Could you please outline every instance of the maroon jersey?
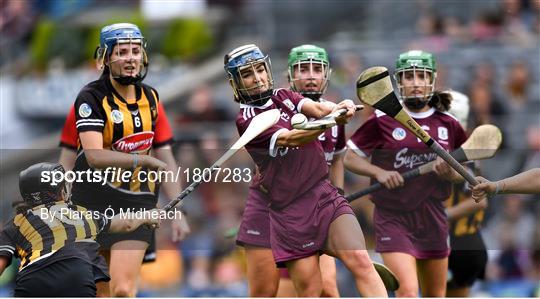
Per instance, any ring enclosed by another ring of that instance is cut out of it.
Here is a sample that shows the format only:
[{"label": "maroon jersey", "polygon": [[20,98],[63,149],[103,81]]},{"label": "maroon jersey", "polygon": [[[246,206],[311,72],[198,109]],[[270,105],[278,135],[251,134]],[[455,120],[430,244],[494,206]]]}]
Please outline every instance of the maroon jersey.
[{"label": "maroon jersey", "polygon": [[[345,125],[339,125],[328,129],[317,138],[321,142],[327,163],[329,165],[331,165],[334,155],[338,155],[342,153],[346,150]],[[323,102],[327,101],[321,98],[320,101]]]},{"label": "maroon jersey", "polygon": [[[354,152],[364,157],[371,156],[371,163],[387,170],[394,170],[401,173],[415,168],[434,159],[438,156],[433,152],[415,136],[394,119],[377,110],[353,135],[347,144]],[[373,194],[372,198],[376,205],[389,209],[414,210],[424,199],[431,198],[445,200],[450,194],[450,183],[440,179],[432,173],[409,180],[403,187],[392,190],[383,189]],[[426,132],[444,148],[450,151],[459,147],[467,139],[466,134],[456,119],[451,115],[437,111],[433,108],[425,112],[410,114]]]},{"label": "maroon jersey", "polygon": [[275,144],[279,135],[285,130],[293,130],[290,121],[291,117],[300,111],[303,103],[309,99],[303,97],[299,94],[285,89],[276,89],[271,98],[264,106],[254,106],[241,104],[236,123],[239,134],[243,134],[255,116],[265,111],[278,108],[281,112],[281,116],[276,124],[259,135],[245,146],[258,167],[260,174],[258,178],[261,189],[267,192],[272,208],[279,209],[285,207],[293,200],[307,191],[327,175],[328,170],[324,157],[324,153],[320,142],[316,140],[297,148],[279,147]]}]

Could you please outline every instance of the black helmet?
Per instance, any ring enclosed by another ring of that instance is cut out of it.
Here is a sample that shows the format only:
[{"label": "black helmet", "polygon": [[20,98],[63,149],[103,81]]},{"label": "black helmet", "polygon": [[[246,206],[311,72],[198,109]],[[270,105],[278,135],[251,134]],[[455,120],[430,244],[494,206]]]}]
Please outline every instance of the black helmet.
[{"label": "black helmet", "polygon": [[25,203],[31,207],[62,200],[62,194],[65,184],[64,180],[55,185],[52,184],[53,180],[52,179],[53,176],[63,175],[65,171],[62,165],[58,163],[52,163],[45,162],[41,163],[35,164],[20,172],[19,177],[19,184],[20,192]]}]

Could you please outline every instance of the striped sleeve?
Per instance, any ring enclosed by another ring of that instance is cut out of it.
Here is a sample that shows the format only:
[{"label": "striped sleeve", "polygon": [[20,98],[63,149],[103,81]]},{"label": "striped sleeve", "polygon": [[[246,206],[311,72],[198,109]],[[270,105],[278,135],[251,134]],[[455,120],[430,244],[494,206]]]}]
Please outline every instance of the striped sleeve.
[{"label": "striped sleeve", "polygon": [[2,232],[0,232],[0,256],[6,257],[11,260],[11,259],[15,254],[15,249],[16,245],[12,238],[10,233],[14,228],[12,221],[7,224]]},{"label": "striped sleeve", "polygon": [[77,97],[75,104],[76,127],[78,132],[90,131],[94,131],[103,132],[105,120],[105,115],[103,115],[102,110],[96,98],[88,91],[83,90]]}]

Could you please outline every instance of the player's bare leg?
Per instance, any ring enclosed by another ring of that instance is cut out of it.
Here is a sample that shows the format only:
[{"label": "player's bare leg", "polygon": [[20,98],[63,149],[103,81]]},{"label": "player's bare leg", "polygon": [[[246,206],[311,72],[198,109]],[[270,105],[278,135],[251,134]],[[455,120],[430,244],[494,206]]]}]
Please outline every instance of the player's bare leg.
[{"label": "player's bare leg", "polygon": [[339,293],[336,280],[336,271],[337,273],[335,259],[331,256],[324,254],[319,257],[319,261],[322,277],[322,286],[323,288],[322,293],[322,297],[339,297]]},{"label": "player's bare leg", "polygon": [[450,297],[454,298],[459,297],[470,297],[470,292],[471,288],[469,287],[461,287],[459,288],[450,288],[452,289],[447,288],[446,295],[446,297]]},{"label": "player's bare leg", "polygon": [[276,297],[284,297],[288,298],[293,297],[298,297],[296,291],[296,290],[292,281],[290,278],[281,277],[279,282],[279,286],[278,291]]},{"label": "player's bare leg", "polygon": [[[321,297],[339,297],[339,293],[336,280],[336,268],[335,259],[328,255],[324,254],[319,257],[319,267],[321,272],[322,280],[322,292]],[[286,277],[281,277],[279,282],[279,286],[277,294],[277,297],[297,297],[297,294],[291,279]]]},{"label": "player's bare leg", "polygon": [[297,293],[298,297],[320,297],[322,293],[322,279],[319,266],[319,255],[313,255],[308,257],[290,261],[286,263],[288,271]]},{"label": "player's bare leg", "polygon": [[261,247],[245,246],[247,265],[247,275],[249,290],[249,297],[274,297],[277,293],[279,281],[279,271],[275,263],[271,249]]},{"label": "player's bare leg", "polygon": [[357,288],[361,295],[365,297],[387,297],[388,295],[384,285],[380,277],[374,267],[366,249],[363,233],[357,220],[352,214],[344,214],[335,219],[330,225],[327,243],[327,250],[329,254],[341,260],[352,273],[355,278]]},{"label": "player's bare leg", "polygon": [[135,297],[137,290],[138,277],[144,256],[148,243],[143,241],[131,240],[127,240],[114,243],[111,249],[109,269],[111,278],[110,285],[110,295],[113,297]]},{"label": "player's bare leg", "polygon": [[396,292],[396,297],[418,297],[418,293],[419,287],[416,264],[416,259],[411,255],[405,253],[397,252],[388,252],[384,253],[381,253],[384,263],[397,277],[400,283],[400,286]]},{"label": "player's bare leg", "polygon": [[419,280],[420,282],[422,297],[443,297],[446,295],[447,277],[448,262],[448,258],[443,258],[441,259],[435,259],[417,260]]}]

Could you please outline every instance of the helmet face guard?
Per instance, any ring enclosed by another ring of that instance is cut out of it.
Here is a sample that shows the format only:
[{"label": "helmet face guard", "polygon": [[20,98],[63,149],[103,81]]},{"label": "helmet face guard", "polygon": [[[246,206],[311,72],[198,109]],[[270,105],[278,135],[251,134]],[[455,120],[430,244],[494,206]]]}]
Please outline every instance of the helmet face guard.
[{"label": "helmet face guard", "polygon": [[[226,55],[224,61],[224,68],[234,93],[235,100],[241,103],[255,105],[259,106],[264,104],[272,96],[273,90],[273,81],[270,58],[266,55],[256,46],[251,44],[236,48]],[[257,79],[257,85],[252,87],[247,87],[242,79],[242,75],[251,72]],[[261,67],[264,67],[267,75],[267,81],[266,86],[260,80],[258,72]],[[260,92],[256,91],[265,87],[267,88]]]},{"label": "helmet face guard", "polygon": [[[28,206],[33,207],[40,205],[52,203],[68,198],[69,192],[69,187],[64,180],[61,180],[65,172],[63,166],[57,163],[37,163],[20,172],[19,177],[19,189],[24,201]],[[57,184],[53,184],[53,182],[58,182]]]},{"label": "helmet face guard", "polygon": [[[99,66],[103,70],[107,67],[110,72],[112,78],[123,85],[127,85],[140,83],[146,77],[148,65],[148,60],[146,50],[146,42],[139,28],[135,25],[127,23],[117,23],[102,28],[100,35],[100,45],[96,52],[96,58]],[[122,74],[123,63],[131,63],[132,65],[127,67],[132,68],[133,72],[128,75]],[[113,53],[115,54],[114,59],[110,59]]]},{"label": "helmet face guard", "polygon": [[[432,96],[435,89],[436,73],[436,66],[433,54],[417,50],[413,50],[402,54],[401,54],[396,62],[396,70],[394,74],[394,77],[402,99],[405,103],[409,102],[420,101],[425,106]],[[419,86],[423,91],[423,96],[419,97],[415,95],[411,96],[406,96],[405,87],[403,83],[405,76],[412,76],[412,78],[415,82],[415,86]],[[418,77],[424,78],[424,83],[421,85],[416,85],[416,81]]]},{"label": "helmet face guard", "polygon": [[[304,45],[293,48],[289,54],[288,61],[288,73],[290,86],[291,90],[298,92],[305,96],[315,100],[318,100],[327,89],[331,70],[329,66],[329,61],[327,53],[325,49],[311,45]],[[302,86],[298,86],[299,80],[323,80],[317,90],[304,90]],[[314,74],[316,73],[322,72],[322,78]],[[296,76],[297,71],[301,76]]]}]

